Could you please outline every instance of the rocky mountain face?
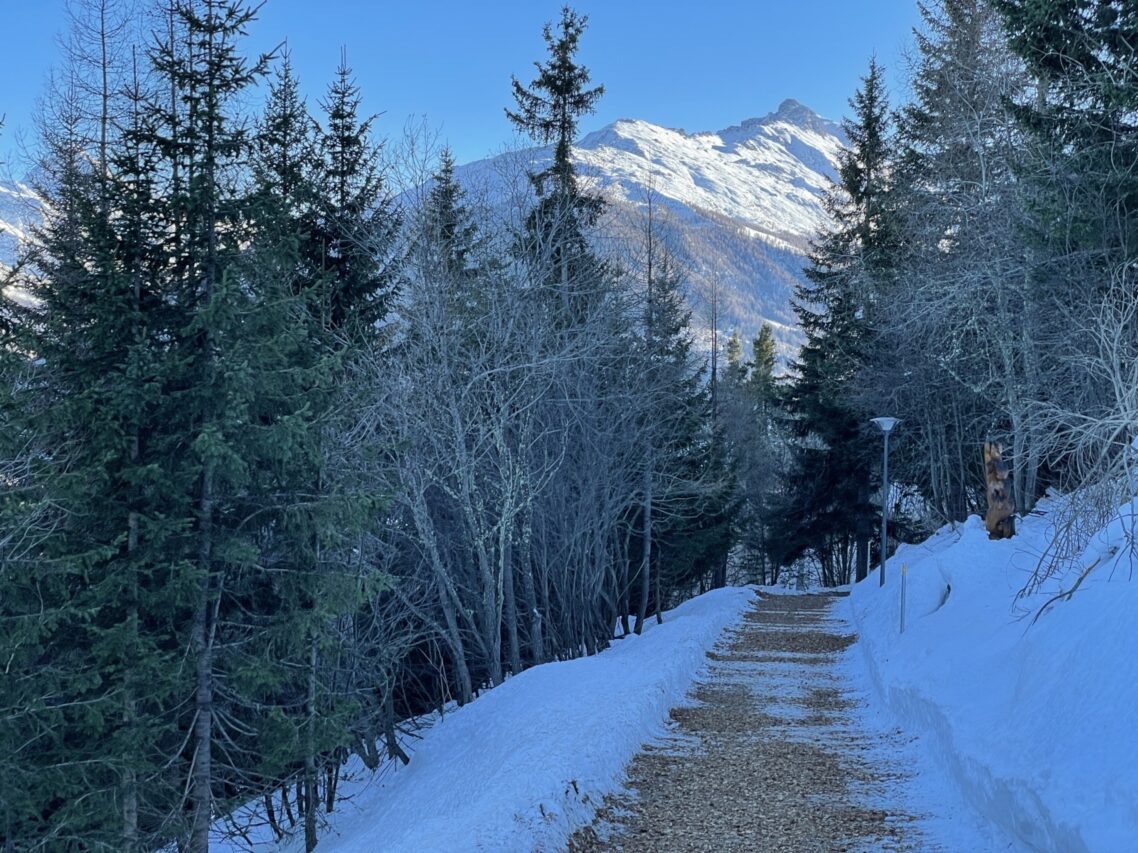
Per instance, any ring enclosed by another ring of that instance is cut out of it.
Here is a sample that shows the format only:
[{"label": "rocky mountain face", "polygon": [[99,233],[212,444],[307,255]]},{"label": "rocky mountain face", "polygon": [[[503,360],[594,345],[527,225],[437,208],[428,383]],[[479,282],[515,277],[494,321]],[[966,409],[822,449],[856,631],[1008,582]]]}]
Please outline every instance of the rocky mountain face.
[{"label": "rocky mountain face", "polygon": [[[788,99],[773,113],[715,132],[688,133],[633,119],[621,120],[583,138],[574,151],[579,171],[606,200],[617,227],[611,230],[617,240],[638,228],[650,194],[655,200],[661,234],[678,254],[686,269],[694,323],[704,336],[709,331],[711,294],[718,291],[718,328],[725,333],[737,327],[748,343],[764,322],[771,323],[784,354],[790,354],[801,339],[789,302],[795,285],[801,278],[808,243],[828,222],[822,199],[836,173],[838,154],[846,140],[839,125]],[[459,167],[457,176],[470,187],[490,192],[500,205],[511,193],[528,194],[527,171],[540,170],[550,158],[549,148],[535,148],[501,155]],[[38,197],[24,184],[0,182],[0,264],[10,264],[38,211]]]},{"label": "rocky mountain face", "polygon": [[[822,200],[836,174],[838,154],[847,141],[839,125],[788,99],[773,113],[715,132],[688,133],[638,120],[620,120],[583,138],[574,150],[578,169],[608,201],[612,216],[630,223],[641,217],[650,193],[664,212],[662,229],[685,263],[695,326],[708,332],[711,296],[718,289],[718,328],[724,332],[738,327],[748,343],[764,322],[771,323],[785,355],[802,340],[789,304],[795,284],[802,279],[808,243],[829,221]],[[501,181],[503,176],[541,169],[550,156],[549,148],[537,148],[472,163],[458,170],[459,178],[474,186]]]}]

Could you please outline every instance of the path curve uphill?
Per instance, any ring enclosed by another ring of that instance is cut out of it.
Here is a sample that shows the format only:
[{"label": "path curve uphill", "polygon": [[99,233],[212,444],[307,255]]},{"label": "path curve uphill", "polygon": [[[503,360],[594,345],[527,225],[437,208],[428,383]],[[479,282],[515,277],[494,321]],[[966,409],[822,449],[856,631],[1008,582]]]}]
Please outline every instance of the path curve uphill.
[{"label": "path curve uphill", "polygon": [[669,739],[645,748],[630,765],[627,790],[607,800],[593,824],[571,838],[570,853],[689,851],[791,851],[936,850],[893,794],[905,783],[901,758],[883,743],[887,733],[863,727],[856,712],[858,701],[840,667],[841,654],[856,640],[845,621],[834,613],[837,594],[762,595],[741,625],[712,652],[708,674],[693,691],[690,704],[673,710]]}]

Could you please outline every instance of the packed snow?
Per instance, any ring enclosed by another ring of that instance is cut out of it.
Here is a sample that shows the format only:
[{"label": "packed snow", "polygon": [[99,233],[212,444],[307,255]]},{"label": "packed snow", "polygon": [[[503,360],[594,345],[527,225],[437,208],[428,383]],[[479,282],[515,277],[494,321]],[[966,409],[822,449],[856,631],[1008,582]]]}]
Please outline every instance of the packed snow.
[{"label": "packed snow", "polygon": [[[682,704],[690,686],[707,665],[706,653],[728,628],[738,623],[755,596],[751,589],[729,588],[708,593],[667,612],[661,625],[651,620],[641,636],[630,635],[596,656],[533,667],[465,706],[449,712],[415,740],[405,744],[412,757],[409,766],[392,766],[374,777],[357,764],[347,768],[356,779],[339,789],[349,800],[337,806],[319,843],[323,853],[429,853],[433,851],[522,851],[563,848],[570,833],[590,822],[604,795],[621,787],[625,767],[645,742],[664,735],[669,709]],[[273,843],[267,825],[250,830],[245,839],[216,840],[216,851],[303,851],[303,835],[279,845]]]},{"label": "packed snow", "polygon": [[[840,668],[866,705],[857,714],[865,731],[887,734],[887,762],[907,768],[881,806],[900,805],[917,819],[926,840],[952,850],[990,851],[1021,850],[1117,853],[1138,848],[1138,658],[1133,615],[1138,609],[1138,585],[1132,579],[1138,500],[1123,507],[1068,566],[1033,594],[1017,596],[1049,547],[1063,502],[1052,497],[1020,523],[1015,539],[990,542],[980,518],[944,528],[920,545],[902,545],[887,564],[887,585],[880,588],[876,571],[837,606],[860,639],[844,656]],[[391,763],[374,775],[352,760],[342,802],[321,834],[320,849],[332,853],[384,851],[519,851],[562,849],[571,833],[591,821],[604,796],[621,788],[626,765],[644,744],[665,736],[669,709],[680,704],[707,664],[706,653],[755,601],[751,588],[728,588],[687,602],[597,656],[533,667],[464,707],[452,709],[406,745],[413,758],[407,767]],[[219,824],[215,850],[291,853],[304,849],[301,836],[276,843],[263,823],[225,841]],[[1093,565],[1074,595],[1054,598]],[[906,586],[905,630],[900,632],[902,572]]]},{"label": "packed snow", "polygon": [[[879,586],[876,573],[855,588],[847,605],[861,638],[858,644],[879,700],[905,734],[918,736],[923,748],[984,820],[1013,839],[1014,850],[1117,853],[1138,849],[1138,637],[1138,578],[1131,579],[1138,503],[1126,505],[1069,566],[1037,592],[1017,598],[1050,544],[1063,503],[1052,497],[1021,522],[1015,538],[991,542],[979,517],[943,529],[921,545],[903,545],[887,565],[885,588]],[[1083,570],[1094,565],[1077,591],[1040,611],[1058,592],[1069,590]],[[907,575],[905,631],[900,633],[902,567]]]}]

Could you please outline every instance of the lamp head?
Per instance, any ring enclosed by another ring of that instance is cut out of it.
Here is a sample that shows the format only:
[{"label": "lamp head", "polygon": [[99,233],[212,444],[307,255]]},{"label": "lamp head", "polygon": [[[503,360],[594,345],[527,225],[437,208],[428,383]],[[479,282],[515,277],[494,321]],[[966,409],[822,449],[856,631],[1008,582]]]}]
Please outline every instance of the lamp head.
[{"label": "lamp head", "polygon": [[878,426],[885,435],[890,433],[900,419],[891,417],[879,417],[871,419],[871,422]]}]

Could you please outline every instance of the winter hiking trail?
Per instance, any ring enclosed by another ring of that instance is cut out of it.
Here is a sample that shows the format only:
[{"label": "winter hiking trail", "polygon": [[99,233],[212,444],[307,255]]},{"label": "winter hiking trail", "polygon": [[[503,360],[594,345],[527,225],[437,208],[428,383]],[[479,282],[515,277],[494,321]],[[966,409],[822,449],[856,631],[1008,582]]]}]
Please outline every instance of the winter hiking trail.
[{"label": "winter hiking trail", "polygon": [[[593,823],[570,838],[569,853],[664,851],[929,851],[951,849],[1002,850],[1007,847],[957,824],[949,833],[937,831],[956,816],[943,813],[931,818],[924,809],[952,810],[930,795],[920,802],[906,791],[914,768],[913,743],[897,731],[868,721],[861,711],[865,697],[857,693],[843,660],[856,638],[847,620],[836,612],[841,593],[797,595],[762,595],[739,626],[709,653],[710,669],[689,695],[690,704],[672,710],[670,733],[665,741],[646,746],[631,762],[625,791],[607,798]],[[947,849],[938,837],[955,836]]]}]

